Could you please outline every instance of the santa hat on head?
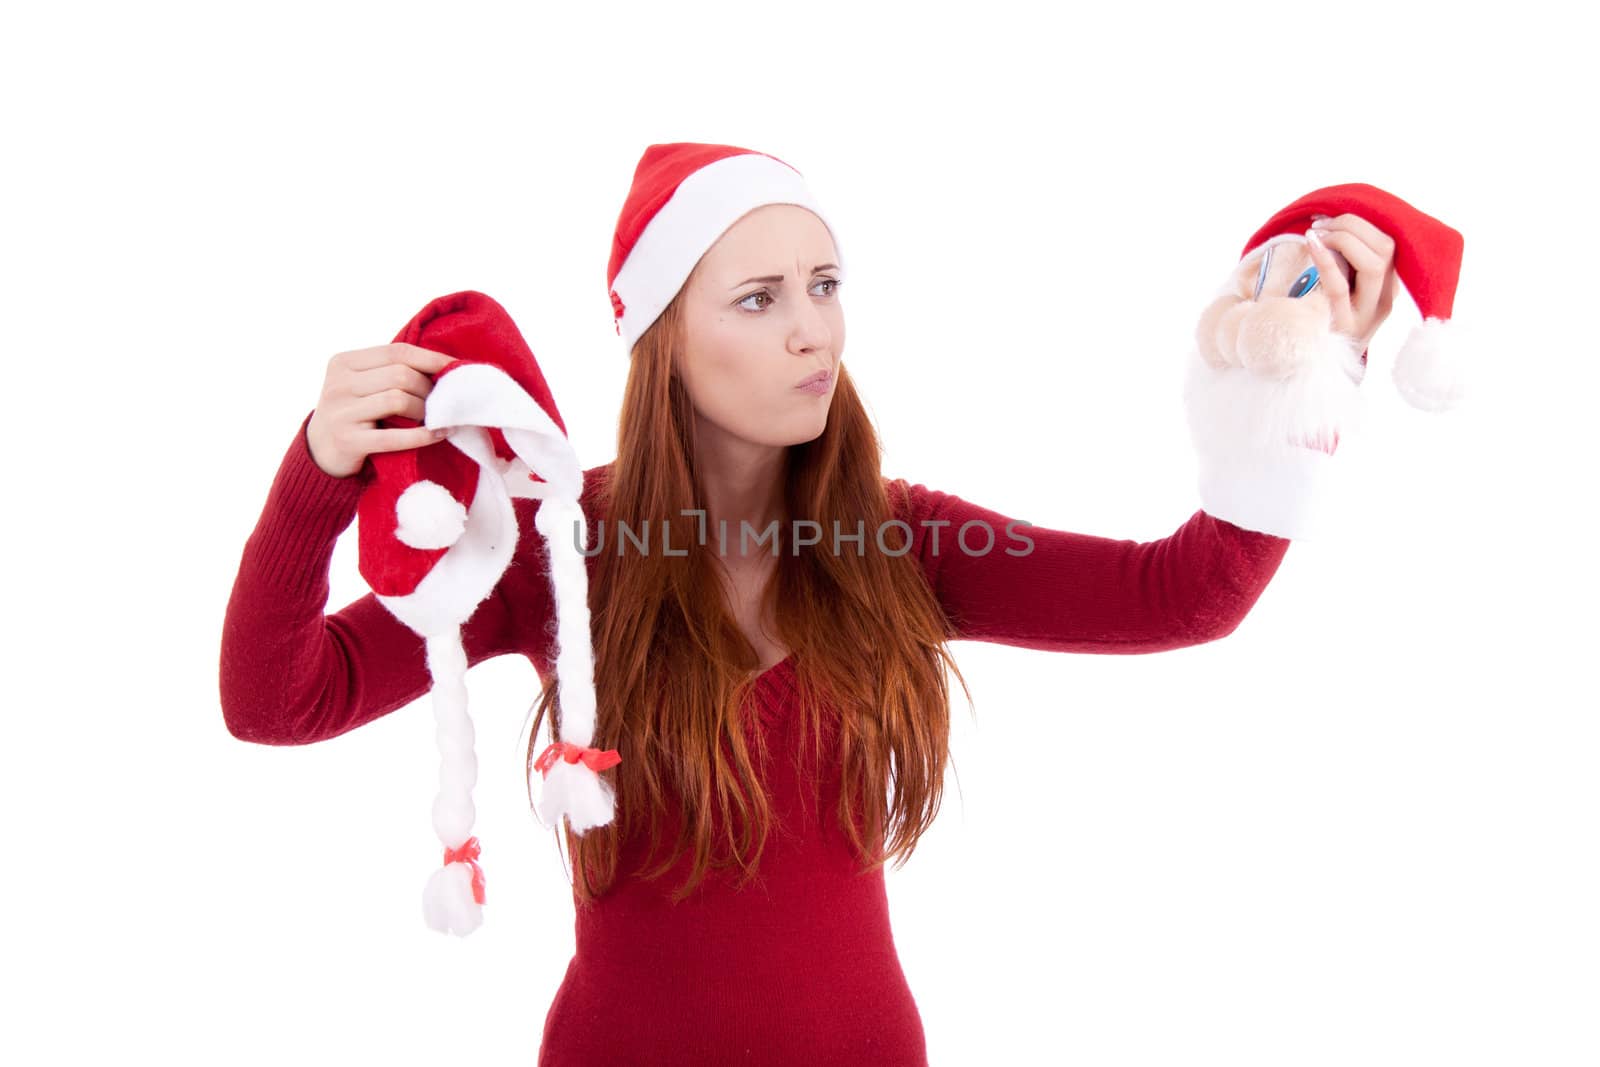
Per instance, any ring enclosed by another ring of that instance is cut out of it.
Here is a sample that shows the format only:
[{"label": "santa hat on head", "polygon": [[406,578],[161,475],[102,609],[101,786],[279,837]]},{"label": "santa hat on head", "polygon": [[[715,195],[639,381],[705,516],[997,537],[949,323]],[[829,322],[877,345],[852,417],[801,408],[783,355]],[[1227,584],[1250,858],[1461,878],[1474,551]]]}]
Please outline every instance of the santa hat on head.
[{"label": "santa hat on head", "polygon": [[[467,665],[460,629],[496,586],[514,556],[519,534],[512,499],[539,498],[535,523],[547,546],[557,622],[556,672],[562,688],[560,732],[529,772],[543,783],[537,813],[548,826],[565,817],[576,834],[612,821],[614,790],[598,773],[622,760],[618,751],[591,748],[596,716],[585,556],[588,529],[579,501],[584,477],[551,392],[532,353],[502,306],[481,292],[465,291],[438,298],[424,307],[394,339],[454,357],[434,378],[421,426],[454,428],[450,437],[420,448],[370,454],[374,474],[359,499],[359,568],[380,603],[424,639],[441,754],[440,789],[433,807],[433,825],[446,852],[424,889],[424,918],[432,929],[464,936],[480,926],[485,895],[477,838],[471,835],[476,764],[464,681]],[[382,420],[386,426],[415,427],[416,420],[396,415]]]},{"label": "santa hat on head", "polygon": [[1444,411],[1454,406],[1464,393],[1465,376],[1460,353],[1452,350],[1452,309],[1460,271],[1464,240],[1458,231],[1384,190],[1363,182],[1328,186],[1304,195],[1276,213],[1245,243],[1241,259],[1266,244],[1300,239],[1316,217],[1353,213],[1371,223],[1395,241],[1394,267],[1398,276],[1424,319],[1413,329],[1397,355],[1391,374],[1401,395],[1413,406],[1428,411]]},{"label": "santa hat on head", "polygon": [[806,207],[828,226],[842,271],[844,260],[838,237],[814,199],[799,171],[777,157],[738,146],[681,142],[649,145],[641,156],[615,228],[607,278],[616,329],[630,354],[637,340],[669,304],[702,256],[733,223],[758,206],[785,203]]}]

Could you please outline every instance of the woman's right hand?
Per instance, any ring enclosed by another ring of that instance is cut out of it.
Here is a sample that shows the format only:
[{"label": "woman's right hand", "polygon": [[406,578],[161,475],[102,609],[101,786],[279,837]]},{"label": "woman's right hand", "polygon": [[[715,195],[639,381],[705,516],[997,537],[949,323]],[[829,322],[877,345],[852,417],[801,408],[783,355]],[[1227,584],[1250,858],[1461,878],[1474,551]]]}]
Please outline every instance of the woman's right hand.
[{"label": "woman's right hand", "polygon": [[376,421],[391,416],[403,416],[421,422],[424,417],[424,402],[434,385],[431,377],[456,360],[452,357],[403,342],[338,353],[328,363],[321,395],[306,429],[307,445],[317,466],[332,477],[348,477],[360,471],[368,454],[416,448],[437,442],[450,431],[436,432],[426,427],[402,428],[378,428]]}]

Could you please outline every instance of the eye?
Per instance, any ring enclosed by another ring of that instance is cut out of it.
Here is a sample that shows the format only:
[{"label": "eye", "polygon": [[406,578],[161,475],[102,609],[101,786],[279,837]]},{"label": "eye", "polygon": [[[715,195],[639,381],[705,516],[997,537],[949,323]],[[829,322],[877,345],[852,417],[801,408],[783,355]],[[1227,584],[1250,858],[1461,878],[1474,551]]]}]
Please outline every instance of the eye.
[{"label": "eye", "polygon": [[1319,281],[1319,271],[1314,265],[1307,268],[1295,281],[1291,286],[1287,295],[1291,298],[1298,298],[1306,295],[1316,287]]},{"label": "eye", "polygon": [[[738,302],[738,306],[752,312],[760,312],[771,306],[774,298],[769,291],[763,289],[752,292]],[[826,284],[833,286],[824,295],[830,297],[836,294],[838,289],[842,284],[842,279],[825,276],[820,276],[814,284],[813,289],[818,285]],[[747,302],[758,297],[765,297],[768,302],[755,307],[749,306]]]}]

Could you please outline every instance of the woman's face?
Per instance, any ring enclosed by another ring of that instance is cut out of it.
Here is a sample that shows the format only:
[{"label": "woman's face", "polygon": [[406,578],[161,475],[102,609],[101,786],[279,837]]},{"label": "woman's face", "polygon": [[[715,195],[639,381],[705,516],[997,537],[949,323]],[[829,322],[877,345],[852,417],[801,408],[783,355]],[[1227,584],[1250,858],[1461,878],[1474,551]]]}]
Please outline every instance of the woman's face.
[{"label": "woman's face", "polygon": [[[827,227],[814,213],[798,205],[774,204],[756,208],[734,223],[703,256],[684,285],[683,316],[685,342],[678,369],[701,424],[696,429],[751,444],[783,446],[814,440],[824,429],[845,341],[844,317],[838,293],[842,278],[836,250]],[[798,387],[817,372],[829,373],[821,392]]]}]

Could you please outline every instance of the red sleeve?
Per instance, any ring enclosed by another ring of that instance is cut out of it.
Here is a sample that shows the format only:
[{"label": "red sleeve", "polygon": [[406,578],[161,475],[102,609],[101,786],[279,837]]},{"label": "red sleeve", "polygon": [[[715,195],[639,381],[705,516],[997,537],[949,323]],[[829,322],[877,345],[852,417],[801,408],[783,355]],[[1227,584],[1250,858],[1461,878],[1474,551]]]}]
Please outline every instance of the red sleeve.
[{"label": "red sleeve", "polygon": [[[1032,526],[948,494],[897,479],[888,484],[893,514],[911,527],[913,553],[961,639],[980,640],[1040,650],[1118,654],[1158,652],[1216,640],[1233,632],[1256,602],[1286,553],[1290,540],[1242,528],[1199,510],[1168,537],[1141,543]],[[886,546],[896,547],[904,530],[883,535]]]},{"label": "red sleeve", "polygon": [[[318,468],[304,439],[309,413],[283,458],[254,531],[245,546],[223,622],[219,682],[224,724],[240,740],[273,745],[307,744],[335,737],[406,705],[431,689],[423,641],[369,593],[326,617],[331,556],[338,537],[355,518],[366,475],[336,478]],[[548,611],[548,583],[519,580],[528,569],[516,559],[499,587],[478,608],[461,631],[469,665],[522,648],[529,625],[516,620],[542,619]],[[524,514],[518,520],[531,529],[531,516]],[[517,602],[517,612],[508,610],[508,598]]]}]

